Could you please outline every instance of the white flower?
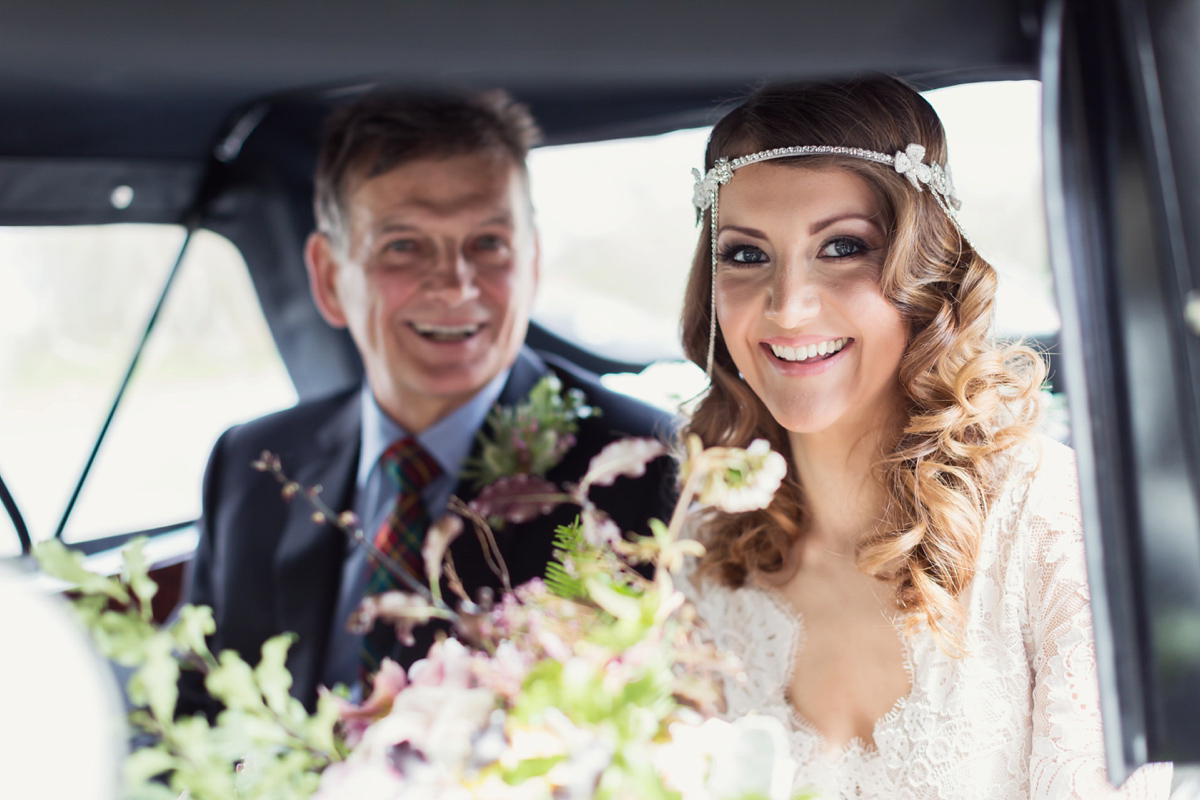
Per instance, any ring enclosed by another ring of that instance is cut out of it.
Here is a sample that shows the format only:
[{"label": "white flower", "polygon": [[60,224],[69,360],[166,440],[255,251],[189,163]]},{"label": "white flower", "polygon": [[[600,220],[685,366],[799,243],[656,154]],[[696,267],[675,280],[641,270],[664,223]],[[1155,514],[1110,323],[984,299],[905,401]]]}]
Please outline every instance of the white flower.
[{"label": "white flower", "polygon": [[597,508],[585,508],[580,516],[584,538],[588,545],[598,548],[612,548],[621,538],[621,531],[619,526],[609,517]]},{"label": "white flower", "polygon": [[372,761],[356,760],[353,756],[346,761],[332,764],[322,773],[317,792],[313,796],[312,800],[397,800],[403,796],[407,787],[402,777],[382,760]]},{"label": "white flower", "polygon": [[789,755],[787,736],[779,720],[767,716],[750,714],[732,723],[712,718],[697,726],[679,722],[670,726],[671,741],[657,749],[653,756],[654,765],[669,787],[681,793],[683,800],[700,800],[748,796],[765,797],[771,800],[785,800],[791,796],[795,765]]},{"label": "white flower", "polygon": [[460,689],[473,688],[473,660],[471,651],[457,639],[447,638],[434,642],[425,658],[419,660],[410,667],[408,675],[411,683],[432,686],[444,686]]},{"label": "white flower", "polygon": [[919,192],[922,188],[921,183],[929,184],[933,174],[930,166],[922,163],[926,151],[923,145],[912,143],[907,146],[906,151],[896,151],[893,162],[896,172],[908,178],[910,182]]},{"label": "white flower", "polygon": [[419,752],[436,772],[445,775],[458,774],[471,756],[471,736],[484,727],[496,703],[494,694],[488,689],[464,689],[449,685],[411,685],[397,696],[390,713],[367,729],[355,753],[370,761],[385,759],[393,747],[406,742]]},{"label": "white flower", "polygon": [[755,440],[748,448],[710,448],[703,451],[698,439],[689,442],[689,463],[684,467],[686,471],[700,470],[697,499],[701,504],[731,513],[738,513],[767,507],[787,474],[787,464],[782,455],[772,450],[768,442],[762,439]]}]

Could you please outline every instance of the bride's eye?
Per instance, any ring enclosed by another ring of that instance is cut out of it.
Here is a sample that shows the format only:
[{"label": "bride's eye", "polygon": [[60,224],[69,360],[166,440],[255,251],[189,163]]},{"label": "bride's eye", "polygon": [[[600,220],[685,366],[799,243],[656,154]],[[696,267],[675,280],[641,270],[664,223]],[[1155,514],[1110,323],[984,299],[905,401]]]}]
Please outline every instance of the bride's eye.
[{"label": "bride's eye", "polygon": [[854,237],[837,237],[826,243],[822,248],[819,255],[826,258],[846,258],[865,253],[870,249],[862,240]]},{"label": "bride's eye", "polygon": [[746,245],[731,245],[719,250],[719,259],[722,263],[745,264],[757,264],[764,263],[769,260],[766,254],[757,247]]}]

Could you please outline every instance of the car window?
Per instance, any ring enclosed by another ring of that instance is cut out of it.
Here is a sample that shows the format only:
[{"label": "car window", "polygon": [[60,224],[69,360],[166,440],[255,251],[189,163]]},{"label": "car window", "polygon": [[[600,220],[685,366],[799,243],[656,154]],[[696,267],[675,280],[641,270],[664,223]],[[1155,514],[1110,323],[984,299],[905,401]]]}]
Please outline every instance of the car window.
[{"label": "car window", "polygon": [[947,132],[953,178],[963,205],[959,213],[963,226],[983,256],[996,268],[999,278],[995,331],[1002,336],[1038,336],[1056,334],[1060,326],[1053,290],[1045,218],[1041,137],[1041,86],[1037,81],[967,84],[924,93],[939,114]]},{"label": "car window", "polygon": [[[615,359],[639,362],[679,359],[678,324],[685,279],[697,241],[690,169],[701,165],[708,129],[692,129],[651,137],[540,148],[530,155],[531,182],[542,247],[541,281],[534,316],[539,323],[572,342]],[[1040,84],[1027,81],[968,84],[925,93],[947,127],[953,177],[963,204],[961,216],[964,228],[1000,275],[995,332],[1003,336],[1038,336],[1056,333],[1059,325],[1053,297],[1043,206],[1040,137]],[[643,376],[606,375],[607,384],[670,408],[704,388],[704,378],[697,368],[676,364],[655,364]]]},{"label": "car window", "polygon": [[[54,228],[0,228],[0,292],[8,307],[0,322],[0,469],[36,541],[53,534],[185,234],[177,225],[109,225]],[[215,437],[229,424],[295,403],[296,395],[270,337],[240,254],[227,239],[201,230],[193,238],[176,281],[63,536],[69,542],[184,522],[198,516],[202,470]],[[11,523],[5,518],[0,533],[0,555],[19,551]]]}]

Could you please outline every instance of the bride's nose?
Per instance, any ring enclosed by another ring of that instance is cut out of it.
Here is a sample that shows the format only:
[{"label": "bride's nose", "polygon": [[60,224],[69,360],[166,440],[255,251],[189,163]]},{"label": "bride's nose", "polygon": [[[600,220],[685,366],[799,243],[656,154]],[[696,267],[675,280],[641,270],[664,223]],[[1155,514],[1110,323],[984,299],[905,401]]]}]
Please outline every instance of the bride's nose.
[{"label": "bride's nose", "polygon": [[766,317],[785,330],[799,327],[819,314],[821,309],[821,288],[818,282],[803,263],[791,263],[776,271],[770,286],[766,312]]}]

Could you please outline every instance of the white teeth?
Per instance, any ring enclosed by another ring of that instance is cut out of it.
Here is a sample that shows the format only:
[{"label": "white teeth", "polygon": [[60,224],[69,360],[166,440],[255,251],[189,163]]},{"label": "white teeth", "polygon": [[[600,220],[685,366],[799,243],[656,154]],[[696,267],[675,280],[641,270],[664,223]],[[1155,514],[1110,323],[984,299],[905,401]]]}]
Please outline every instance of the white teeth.
[{"label": "white teeth", "polygon": [[455,334],[472,333],[478,330],[481,326],[481,323],[452,326],[438,325],[413,322],[412,325],[419,333],[431,333],[451,335]]},{"label": "white teeth", "polygon": [[770,345],[772,352],[782,360],[797,362],[810,360],[820,356],[832,355],[840,351],[848,341],[847,336],[837,339],[795,348],[779,345]]},{"label": "white teeth", "polygon": [[483,323],[476,323],[460,325],[440,325],[415,322],[410,322],[411,326],[421,335],[440,340],[451,340],[468,338],[476,333],[483,327]]}]

